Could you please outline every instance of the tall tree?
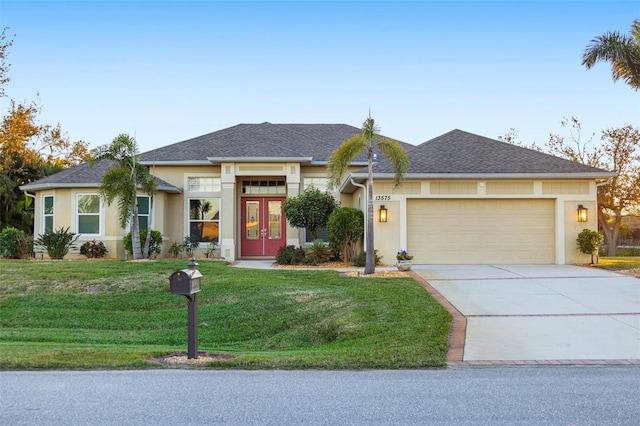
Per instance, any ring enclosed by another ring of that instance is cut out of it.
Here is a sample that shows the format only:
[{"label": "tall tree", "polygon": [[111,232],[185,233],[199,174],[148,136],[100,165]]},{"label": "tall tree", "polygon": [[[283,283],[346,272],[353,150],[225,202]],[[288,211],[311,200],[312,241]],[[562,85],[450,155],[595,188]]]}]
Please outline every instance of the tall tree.
[{"label": "tall tree", "polygon": [[602,146],[589,148],[589,141],[585,142],[581,141],[581,127],[577,117],[562,120],[563,127],[571,126],[569,137],[552,134],[548,144],[549,154],[558,155],[580,163],[602,168],[619,173],[616,177],[601,183],[598,187],[598,216],[600,228],[604,234],[608,247],[608,256],[616,256],[617,246],[623,215],[631,213],[640,213],[640,130],[629,125],[616,129],[604,129],[601,133]]},{"label": "tall tree", "polygon": [[[23,185],[88,160],[90,155],[87,143],[82,141],[71,142],[58,124],[54,126],[38,123],[40,108],[36,102],[26,103],[17,103],[11,99],[8,113],[3,116],[0,128],[0,230],[6,226],[11,226],[33,233],[33,200],[20,191],[19,186]],[[12,40],[6,40],[6,27],[0,35],[0,98],[5,96],[4,86],[9,82],[7,57],[8,49],[12,44]]]},{"label": "tall tree", "polygon": [[4,86],[9,82],[10,78],[8,75],[10,65],[6,61],[6,57],[8,48],[12,45],[13,41],[12,39],[7,39],[6,34],[6,30],[9,29],[5,27],[0,34],[0,98],[5,97],[5,93]]},{"label": "tall tree", "polygon": [[394,171],[394,184],[397,188],[408,168],[408,156],[406,152],[398,142],[388,138],[384,138],[379,135],[380,130],[373,118],[369,115],[363,123],[361,133],[346,139],[337,150],[331,154],[328,164],[330,187],[338,187],[342,182],[343,176],[354,159],[361,154],[366,152],[368,160],[367,203],[366,254],[365,274],[375,273],[374,232],[373,228],[374,222],[373,215],[373,172],[374,150],[378,149],[383,152],[390,161]]},{"label": "tall tree", "polygon": [[[133,252],[133,259],[141,259],[149,257],[148,241],[145,244],[145,251],[141,250],[139,219],[138,215],[137,194],[138,186],[145,193],[149,195],[151,201],[156,190],[155,178],[150,174],[149,170],[139,162],[137,144],[133,138],[126,134],[120,134],[114,138],[111,144],[98,147],[95,152],[93,162],[105,160],[113,161],[114,165],[108,169],[103,178],[99,190],[100,194],[109,206],[116,199],[118,199],[119,224],[124,230],[130,220]],[[150,228],[147,233],[147,240],[151,237]]]},{"label": "tall tree", "polygon": [[622,35],[616,31],[606,33],[591,40],[591,42],[585,49],[582,60],[582,64],[588,69],[592,68],[598,61],[611,62],[613,80],[616,81],[622,79],[634,89],[639,91],[640,87],[640,20],[637,19],[632,22],[630,35]]}]

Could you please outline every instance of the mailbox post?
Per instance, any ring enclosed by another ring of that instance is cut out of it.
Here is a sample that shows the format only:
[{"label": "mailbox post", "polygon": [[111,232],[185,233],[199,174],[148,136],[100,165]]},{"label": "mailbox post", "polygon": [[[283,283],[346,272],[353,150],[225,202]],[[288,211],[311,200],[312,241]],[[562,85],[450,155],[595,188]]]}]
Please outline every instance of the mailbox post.
[{"label": "mailbox post", "polygon": [[180,270],[173,273],[169,278],[170,284],[170,294],[184,295],[188,300],[188,359],[197,358],[197,294],[201,289],[201,280],[202,274],[196,269],[199,265],[195,262],[195,258],[191,257],[191,262],[187,265],[187,269]]}]

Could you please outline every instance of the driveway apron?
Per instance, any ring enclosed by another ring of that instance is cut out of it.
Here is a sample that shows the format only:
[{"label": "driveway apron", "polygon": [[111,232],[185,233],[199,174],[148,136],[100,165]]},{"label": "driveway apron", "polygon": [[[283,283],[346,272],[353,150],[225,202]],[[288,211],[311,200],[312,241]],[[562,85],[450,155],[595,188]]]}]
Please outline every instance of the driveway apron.
[{"label": "driveway apron", "polygon": [[536,361],[599,360],[637,363],[640,358],[640,279],[593,268],[565,265],[414,265],[413,271],[424,279],[466,317],[467,323],[462,361]]}]

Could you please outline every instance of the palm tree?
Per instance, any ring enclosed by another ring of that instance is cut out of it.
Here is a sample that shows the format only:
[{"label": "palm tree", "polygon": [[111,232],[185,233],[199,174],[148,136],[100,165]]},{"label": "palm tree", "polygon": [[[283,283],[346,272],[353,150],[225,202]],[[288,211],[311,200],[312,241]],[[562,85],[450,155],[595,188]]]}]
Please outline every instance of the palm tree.
[{"label": "palm tree", "polygon": [[144,253],[141,248],[137,200],[137,190],[139,186],[152,199],[156,189],[155,180],[146,167],[140,164],[137,154],[137,145],[134,139],[126,134],[120,134],[114,138],[111,144],[98,147],[92,162],[94,163],[103,160],[109,160],[115,163],[103,176],[99,191],[102,198],[110,205],[117,197],[118,201],[119,223],[122,228],[126,227],[128,221],[131,220],[133,259],[141,259],[149,256],[148,250],[151,233],[149,228],[147,235],[147,240]]},{"label": "palm tree", "polygon": [[368,157],[367,205],[366,253],[365,274],[371,274],[375,272],[375,260],[373,226],[373,171],[374,149],[380,149],[388,158],[392,164],[394,172],[394,185],[397,187],[408,168],[408,156],[406,152],[398,142],[390,139],[381,137],[378,133],[380,130],[369,113],[368,118],[363,122],[361,134],[355,135],[345,140],[338,149],[331,154],[328,164],[330,187],[338,187],[342,182],[343,176],[352,161],[359,155],[366,152]]},{"label": "palm tree", "polygon": [[584,51],[582,63],[588,69],[592,68],[598,61],[611,62],[613,80],[623,79],[629,85],[636,90],[640,90],[640,20],[637,19],[632,22],[630,36],[622,35],[615,31],[606,33],[593,39]]}]

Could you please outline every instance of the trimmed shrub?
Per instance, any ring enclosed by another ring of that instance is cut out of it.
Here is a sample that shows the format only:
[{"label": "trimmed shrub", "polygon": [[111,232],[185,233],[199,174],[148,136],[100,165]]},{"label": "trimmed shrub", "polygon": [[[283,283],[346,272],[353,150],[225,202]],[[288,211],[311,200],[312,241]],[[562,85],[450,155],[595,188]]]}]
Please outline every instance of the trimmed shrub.
[{"label": "trimmed shrub", "polygon": [[331,214],[327,225],[330,245],[341,251],[343,260],[348,263],[354,258],[356,246],[360,241],[364,233],[364,215],[362,211],[358,209],[345,207],[335,209]]},{"label": "trimmed shrub", "polygon": [[[160,254],[162,250],[163,238],[160,232],[155,230],[151,230],[151,238],[149,252],[149,257],[155,257]],[[123,243],[126,251],[130,254],[133,254],[133,249],[131,231],[123,239]],[[144,229],[140,231],[140,239],[141,247],[144,247],[145,242],[147,234],[147,230]]]},{"label": "trimmed shrub", "polygon": [[577,245],[583,254],[591,254],[591,263],[594,264],[594,254],[598,253],[598,248],[602,242],[604,238],[599,232],[588,229],[583,229],[578,236],[577,241]]},{"label": "trimmed shrub", "polygon": [[32,253],[33,249],[32,238],[23,231],[13,227],[7,227],[0,232],[0,256],[5,258],[18,259],[23,258]]},{"label": "trimmed shrub", "polygon": [[68,226],[66,229],[62,227],[54,231],[49,231],[39,235],[34,244],[44,247],[49,257],[52,259],[58,260],[63,259],[75,242],[79,239],[80,235],[70,232]]},{"label": "trimmed shrub", "polygon": [[276,263],[280,265],[295,265],[301,263],[305,257],[305,251],[301,248],[297,248],[292,245],[284,246],[280,248],[276,256]]},{"label": "trimmed shrub", "polygon": [[88,258],[103,258],[108,251],[104,243],[102,242],[98,242],[95,240],[94,240],[83,243],[80,248],[80,254],[85,256]]},{"label": "trimmed shrub", "polygon": [[[353,262],[354,266],[361,267],[365,267],[366,265],[366,252],[363,251],[355,257]],[[376,265],[380,265],[382,257],[377,255],[378,250],[374,250],[375,262]]]}]

